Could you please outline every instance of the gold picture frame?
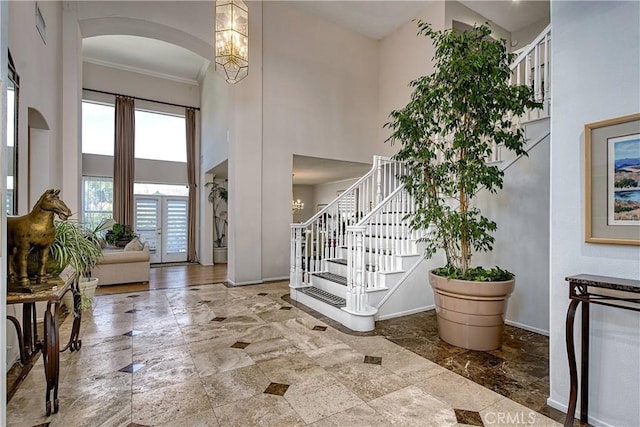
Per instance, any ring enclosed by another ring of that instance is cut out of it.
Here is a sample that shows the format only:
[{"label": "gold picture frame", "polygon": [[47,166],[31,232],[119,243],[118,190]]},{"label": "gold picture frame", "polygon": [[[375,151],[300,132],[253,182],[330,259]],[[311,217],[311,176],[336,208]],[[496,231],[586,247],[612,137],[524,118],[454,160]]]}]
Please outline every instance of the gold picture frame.
[{"label": "gold picture frame", "polygon": [[587,124],[584,128],[585,176],[585,242],[590,243],[626,245],[640,245],[640,113]]}]

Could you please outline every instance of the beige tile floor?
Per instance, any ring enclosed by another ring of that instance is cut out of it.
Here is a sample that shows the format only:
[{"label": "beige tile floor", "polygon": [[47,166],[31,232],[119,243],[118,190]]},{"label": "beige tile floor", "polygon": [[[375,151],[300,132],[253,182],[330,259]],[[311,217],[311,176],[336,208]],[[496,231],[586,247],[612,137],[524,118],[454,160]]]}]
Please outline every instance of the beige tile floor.
[{"label": "beige tile floor", "polygon": [[[288,426],[301,425],[324,426],[374,426],[525,425],[548,426],[560,424],[415,354],[379,336],[358,337],[344,334],[283,301],[280,297],[288,292],[287,282],[228,289],[223,284],[205,285],[194,288],[158,290],[96,297],[94,311],[84,313],[81,331],[82,347],[79,352],[62,354],[59,392],[60,413],[45,417],[44,392],[45,381],[42,361],[38,362],[7,406],[8,426],[33,426],[43,424],[53,426]],[[69,336],[71,322],[67,320],[61,326],[62,341]]]}]

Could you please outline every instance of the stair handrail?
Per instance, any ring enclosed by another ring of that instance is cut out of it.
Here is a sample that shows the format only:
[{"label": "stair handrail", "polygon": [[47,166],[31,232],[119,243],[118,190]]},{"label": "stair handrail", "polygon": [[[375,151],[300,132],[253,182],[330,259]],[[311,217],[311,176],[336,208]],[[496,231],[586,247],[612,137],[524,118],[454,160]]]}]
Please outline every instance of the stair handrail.
[{"label": "stair handrail", "polygon": [[[511,82],[518,85],[522,84],[531,86],[533,90],[535,100],[542,103],[542,109],[528,110],[522,118],[525,122],[550,116],[551,100],[550,60],[551,24],[549,24],[531,43],[521,50],[514,62],[510,66],[511,74],[510,78]],[[517,122],[521,118],[515,118]]]},{"label": "stair handrail", "polygon": [[520,53],[511,65],[510,67],[512,71],[516,68],[519,63],[523,62],[530,53],[532,53],[536,46],[540,44],[546,37],[551,35],[551,24],[549,24],[534,40],[525,47],[519,50]]},{"label": "stair handrail", "polygon": [[374,161],[371,169],[354,183],[334,199],[322,209],[306,221],[302,223],[292,223],[291,226],[298,228],[306,228],[321,217],[342,200],[349,196],[350,194],[376,172],[380,161],[391,161],[392,157],[374,156]]}]

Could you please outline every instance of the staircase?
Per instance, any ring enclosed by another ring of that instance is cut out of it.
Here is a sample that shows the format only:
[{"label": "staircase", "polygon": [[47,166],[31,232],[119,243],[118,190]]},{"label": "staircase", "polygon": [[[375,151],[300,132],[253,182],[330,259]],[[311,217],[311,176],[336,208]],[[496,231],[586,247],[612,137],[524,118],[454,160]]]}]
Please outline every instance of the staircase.
[{"label": "staircase", "polygon": [[[428,238],[429,230],[411,230],[405,217],[416,210],[415,202],[397,178],[406,172],[402,163],[384,157],[374,156],[372,169],[307,222],[291,225],[291,251],[290,290],[291,298],[337,321],[355,331],[372,331],[375,326],[375,321],[414,313],[433,308],[433,297],[427,281],[427,271],[443,264],[443,259],[426,260],[422,257],[423,249],[421,239]],[[524,126],[528,141],[527,150],[549,138],[550,93],[549,66],[550,27],[547,27],[529,46],[521,51],[512,67],[512,83],[517,84],[527,83],[532,86],[537,100],[543,102],[543,109],[528,112],[514,126]],[[508,157],[501,146],[495,146],[491,160],[504,170],[515,163],[520,157]]]}]

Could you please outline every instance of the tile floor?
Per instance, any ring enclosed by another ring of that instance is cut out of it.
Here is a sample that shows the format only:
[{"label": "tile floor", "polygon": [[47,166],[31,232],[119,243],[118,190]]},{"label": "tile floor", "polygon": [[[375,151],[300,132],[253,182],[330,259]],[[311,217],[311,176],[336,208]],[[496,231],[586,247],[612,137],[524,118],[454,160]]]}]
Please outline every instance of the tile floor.
[{"label": "tile floor", "polygon": [[[46,417],[44,410],[44,372],[40,359],[7,406],[8,426],[189,426],[384,426],[513,425],[560,425],[550,419],[378,335],[356,336],[344,333],[283,300],[281,296],[289,291],[286,282],[258,286],[231,288],[218,284],[187,288],[98,296],[92,313],[85,311],[81,328],[82,348],[79,352],[61,354],[60,395],[60,413]],[[61,326],[62,341],[69,336],[71,322],[67,320]]]}]

